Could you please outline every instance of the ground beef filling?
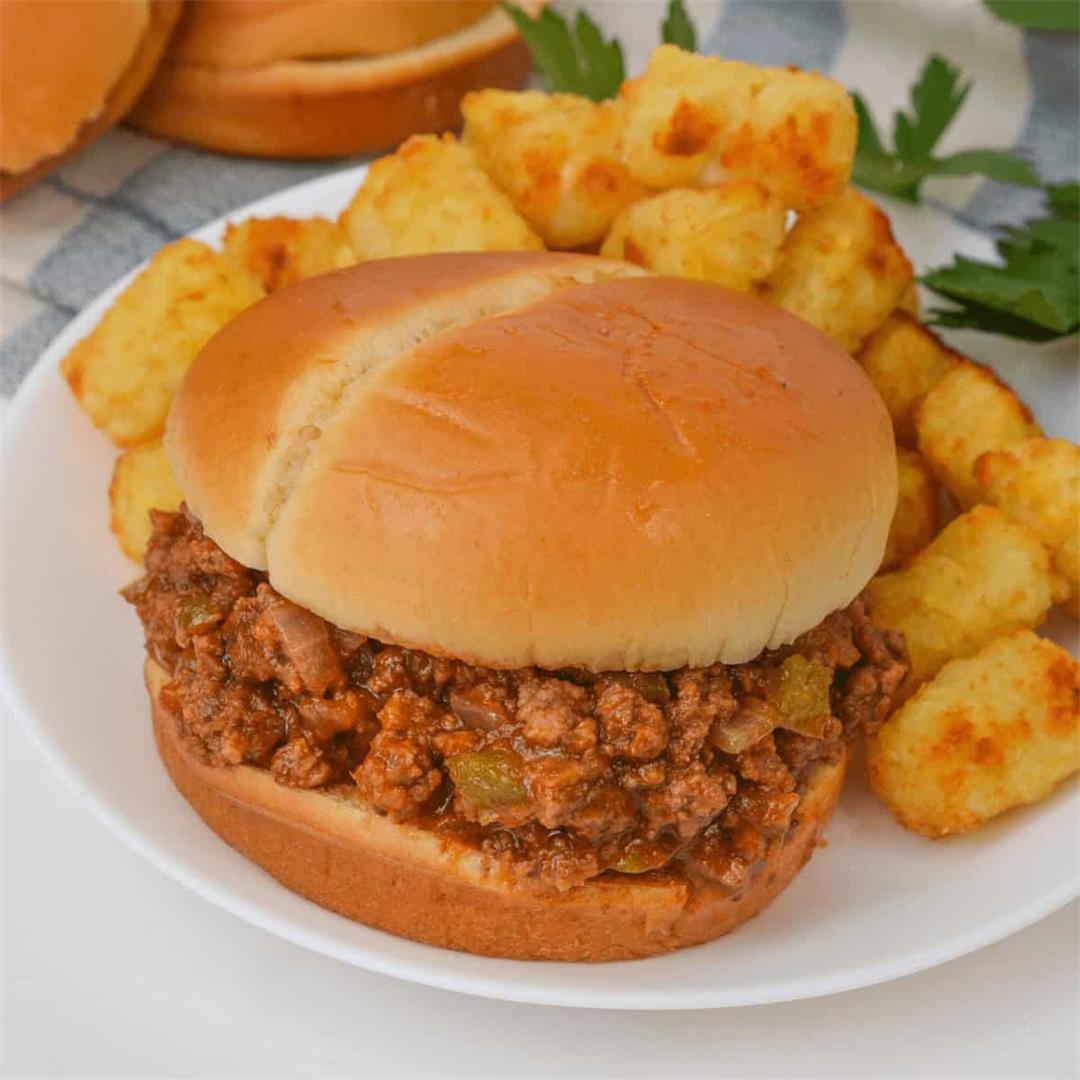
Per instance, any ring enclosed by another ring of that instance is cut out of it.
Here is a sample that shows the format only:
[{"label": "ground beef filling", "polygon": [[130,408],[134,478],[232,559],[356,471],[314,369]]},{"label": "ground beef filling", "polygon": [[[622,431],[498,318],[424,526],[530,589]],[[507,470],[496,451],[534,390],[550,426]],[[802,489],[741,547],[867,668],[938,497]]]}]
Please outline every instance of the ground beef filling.
[{"label": "ground beef filling", "polygon": [[266,767],[281,784],[305,788],[354,784],[373,807],[395,819],[416,822],[480,846],[512,874],[564,889],[603,872],[682,873],[737,892],[788,830],[811,766],[839,759],[845,739],[880,726],[907,668],[903,641],[872,626],[862,597],[783,649],[769,651],[749,664],[646,673],[485,669],[344,632],[278,594],[261,573],[244,568],[205,536],[197,519],[183,512],[155,514],[144,576],[125,591],[144,624],[149,655],[173,676],[161,695],[187,742],[208,762]]}]

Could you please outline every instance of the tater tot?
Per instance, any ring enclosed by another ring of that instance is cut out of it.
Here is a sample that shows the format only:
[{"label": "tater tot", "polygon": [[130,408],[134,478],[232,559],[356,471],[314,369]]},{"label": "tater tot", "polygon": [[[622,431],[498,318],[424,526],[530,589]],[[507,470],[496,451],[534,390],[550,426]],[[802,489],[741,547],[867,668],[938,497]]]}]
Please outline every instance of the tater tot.
[{"label": "tater tot", "polygon": [[123,552],[136,562],[141,562],[151,532],[150,509],[172,511],[179,507],[183,498],[159,439],[127,450],[119,456],[115,464],[109,490],[111,528]]},{"label": "tater tot", "polygon": [[1013,445],[1009,449],[984,453],[975,461],[974,474],[986,501],[998,507],[1011,518],[1029,526],[1051,550],[1055,567],[1070,584],[1070,594],[1065,606],[1075,618],[1080,588],[1080,447],[1064,439],[1035,437]]},{"label": "tater tot", "polygon": [[338,224],[319,217],[296,219],[285,217],[252,218],[227,226],[223,243],[224,252],[260,279],[269,293],[297,281],[351,265],[357,260],[346,237]]},{"label": "tater tot", "polygon": [[164,246],[115,301],[92,332],[72,349],[62,362],[62,373],[85,412],[119,446],[127,448],[161,436],[178,383],[206,341],[234,316],[263,297],[265,292],[257,278],[228,258],[200,242],[185,238]]},{"label": "tater tot", "polygon": [[710,281],[745,291],[771,272],[785,231],[785,211],[781,203],[759,185],[748,181],[735,181],[707,190],[675,189],[636,203],[621,213],[602,248],[601,255],[632,262],[661,274]]},{"label": "tater tot", "polygon": [[819,205],[842,190],[851,173],[858,127],[851,99],[841,84],[817,74],[786,68],[770,68],[687,53],[669,44],[654,50],[643,76],[625,83],[620,96],[627,109],[623,156],[633,176],[648,186],[662,189],[693,184],[712,159],[723,175],[758,181],[787,207],[801,211]]},{"label": "tater tot", "polygon": [[920,454],[902,447],[898,447],[898,500],[888,538],[881,569],[887,570],[903,564],[928,545],[937,530],[939,513],[939,488],[931,470]]},{"label": "tater tot", "polygon": [[480,167],[473,152],[457,142],[452,134],[412,136],[393,154],[373,162],[367,176],[341,217],[341,223],[359,260],[447,251],[542,250],[543,242],[518,213],[506,194],[497,188]]},{"label": "tater tot", "polygon": [[964,358],[948,348],[937,336],[906,312],[898,311],[892,314],[882,326],[869,337],[858,352],[858,359],[883,399],[892,419],[897,441],[913,446],[916,440],[913,413],[915,407],[930,389]]},{"label": "tater tot", "polygon": [[765,80],[752,95],[738,99],[730,114],[729,127],[719,138],[719,162],[731,175],[755,180],[763,184],[788,207],[802,212],[820,205],[842,191],[849,179],[855,152],[857,135],[856,115],[849,95],[842,85],[819,74],[783,68],[764,68]]},{"label": "tater tot", "polygon": [[878,206],[851,187],[825,205],[801,216],[790,231],[780,252],[777,268],[764,285],[763,296],[818,327],[854,353],[864,340],[886,320],[914,278],[911,264],[893,237],[888,219]]},{"label": "tater tot", "polygon": [[902,569],[874,578],[868,587],[873,601],[873,620],[881,627],[904,633],[912,661],[911,684],[929,679],[950,659],[969,656],[994,638],[1021,628],[1034,628],[1042,622],[1054,601],[1063,598],[1062,581],[1051,568],[1050,554],[1029,528],[1011,520],[994,506],[981,505],[955,519]]},{"label": "tater tot", "polygon": [[619,211],[647,192],[621,162],[622,108],[619,102],[595,102],[570,94],[519,93],[492,89],[468,93],[461,106],[465,121],[464,142],[475,151],[481,165],[550,248],[573,248],[595,244],[602,239]]},{"label": "tater tot", "polygon": [[712,155],[714,143],[727,124],[730,104],[737,97],[746,94],[759,69],[747,64],[725,64],[715,59],[684,51],[672,45],[661,45],[651,54],[644,74],[623,84],[619,95],[626,112],[622,146],[623,158],[633,177],[650,188],[665,189],[692,184]]},{"label": "tater tot", "polygon": [[985,452],[1004,448],[1041,432],[1030,411],[1011,389],[998,378],[990,368],[968,361],[954,365],[926,394],[916,407],[913,415],[919,451],[927,458],[939,479],[960,507],[970,507],[982,500],[983,492],[973,473],[975,460]]},{"label": "tater tot", "polygon": [[1076,662],[1059,646],[1025,629],[992,641],[971,658],[950,661],[900,709],[867,744],[868,773],[872,787],[902,824],[918,833],[935,838],[968,831],[1011,808],[1041,800],[1080,766],[1080,717],[1078,713],[1078,670]]}]

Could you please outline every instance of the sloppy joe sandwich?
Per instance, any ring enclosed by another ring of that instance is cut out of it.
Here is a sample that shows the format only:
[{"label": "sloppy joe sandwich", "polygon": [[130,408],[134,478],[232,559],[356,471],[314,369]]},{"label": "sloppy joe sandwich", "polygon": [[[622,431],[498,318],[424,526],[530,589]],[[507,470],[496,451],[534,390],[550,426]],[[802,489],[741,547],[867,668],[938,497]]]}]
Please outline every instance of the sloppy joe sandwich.
[{"label": "sloppy joe sandwich", "polygon": [[896,499],[896,460],[889,416],[865,374],[842,348],[805,322],[756,298],[711,284],[646,275],[633,266],[592,257],[535,252],[432,255],[372,262],[289,286],[241,313],[207,344],[186,376],[169,418],[165,447],[187,505],[178,513],[155,513],[143,577],[125,590],[146,628],[146,674],[159,750],[176,785],[217,834],[298,893],[353,919],[424,942],[500,957],[605,961],[645,956],[712,939],[755,915],[786,887],[813,852],[839,792],[849,740],[880,725],[908,668],[902,640],[871,625],[863,589],[880,564]]}]

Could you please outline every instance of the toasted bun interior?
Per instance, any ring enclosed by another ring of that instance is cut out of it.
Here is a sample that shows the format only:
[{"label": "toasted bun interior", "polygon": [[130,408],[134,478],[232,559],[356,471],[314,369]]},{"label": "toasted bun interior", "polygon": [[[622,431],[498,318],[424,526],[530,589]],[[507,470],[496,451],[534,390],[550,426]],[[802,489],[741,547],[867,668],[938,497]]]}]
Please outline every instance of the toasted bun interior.
[{"label": "toasted bun interior", "polygon": [[159,752],[176,787],[217,834],[296,893],[342,915],[407,938],[477,954],[525,960],[604,961],[644,957],[703,942],[729,932],[764,909],[785,888],[811,856],[840,793],[845,765],[821,766],[812,773],[786,840],[758,870],[750,885],[738,896],[690,887],[684,879],[657,873],[633,877],[609,874],[562,894],[543,893],[499,880],[479,852],[417,827],[394,823],[365,807],[354,789],[307,791],[280,786],[267,771],[246,767],[212,767],[199,761],[180,738],[174,718],[161,705],[158,693],[168,675],[149,660],[146,673]]},{"label": "toasted bun interior", "polygon": [[188,374],[169,419],[167,449],[181,488],[211,537],[241,563],[265,569],[280,592],[336,624],[371,636],[490,666],[632,670],[743,662],[794,638],[855,598],[879,565],[896,498],[895,452],[888,414],[859,365],[818,330],[756,298],[702,283],[641,275],[628,265],[568,254],[505,253],[431,256],[368,263],[283,290],[238,317],[209,343]]}]

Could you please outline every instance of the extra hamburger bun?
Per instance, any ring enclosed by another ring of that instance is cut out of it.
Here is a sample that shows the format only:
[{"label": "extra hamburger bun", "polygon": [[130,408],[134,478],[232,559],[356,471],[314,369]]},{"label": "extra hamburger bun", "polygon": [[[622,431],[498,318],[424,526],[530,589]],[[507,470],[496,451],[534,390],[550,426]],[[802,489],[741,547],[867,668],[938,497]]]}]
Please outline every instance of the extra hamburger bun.
[{"label": "extra hamburger bun", "polygon": [[146,679],[153,703],[154,730],[159,751],[173,782],[209,826],[228,843],[295,892],[346,917],[412,939],[478,954],[524,960],[605,961],[644,957],[711,940],[758,914],[786,887],[812,855],[841,790],[845,763],[817,766],[810,775],[790,831],[743,891],[734,897],[716,890],[692,889],[685,879],[659,871],[636,877],[608,873],[562,895],[509,885],[489,873],[480,852],[418,827],[389,821],[364,805],[355,786],[314,792],[280,786],[267,771],[245,766],[212,766],[202,763],[180,739],[175,719],[160,705],[159,690],[169,676],[157,665],[147,660]]},{"label": "extra hamburger bun", "polygon": [[131,108],[157,66],[181,10],[181,0],[4,0],[0,5],[0,197],[6,198],[45,174],[108,130]]},{"label": "extra hamburger bun", "polygon": [[232,0],[203,0],[188,7],[173,47],[129,120],[153,134],[214,149],[250,155],[321,158],[385,149],[414,133],[441,131],[460,124],[460,100],[467,91],[490,86],[509,88],[521,85],[530,67],[529,57],[508,16],[490,0]]},{"label": "extra hamburger bun", "polygon": [[209,536],[238,561],[265,570],[280,593],[338,625],[376,638],[487,666],[645,670],[744,662],[807,631],[858,595],[880,562],[896,499],[895,452],[888,412],[859,366],[833,341],[800,320],[753,297],[703,283],[647,276],[624,263],[553,253],[444,254],[369,263],[287,287],[239,316],[207,344],[182,385],[170,417],[165,445],[181,489]]}]

